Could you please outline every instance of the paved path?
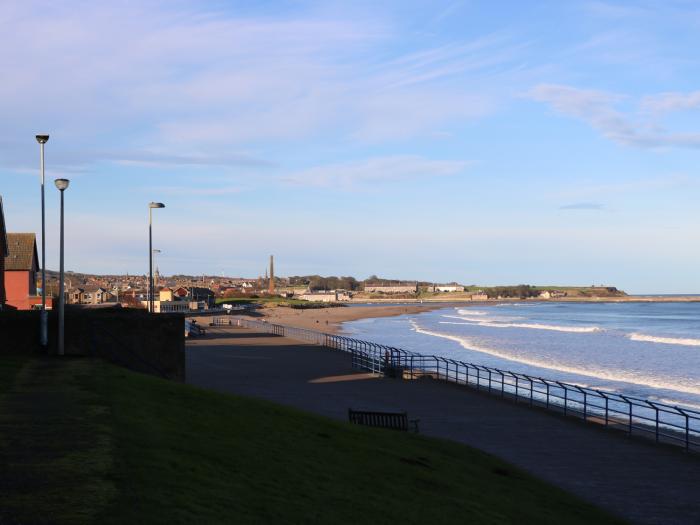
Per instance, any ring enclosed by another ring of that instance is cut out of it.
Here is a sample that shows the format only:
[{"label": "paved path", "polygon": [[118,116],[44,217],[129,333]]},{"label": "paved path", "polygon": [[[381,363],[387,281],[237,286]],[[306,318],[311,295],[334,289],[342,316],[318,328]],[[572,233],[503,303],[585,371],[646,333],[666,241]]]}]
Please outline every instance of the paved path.
[{"label": "paved path", "polygon": [[352,370],[349,355],[280,337],[257,333],[251,330],[210,328],[205,339],[187,342],[187,382],[220,391],[264,398],[346,421],[348,408],[391,409],[406,410],[411,418],[419,418],[422,434],[455,440],[494,454],[540,477],[635,523],[664,524],[700,524],[700,458],[677,449],[629,438],[619,433],[460,387],[431,380],[406,381],[382,378]]}]

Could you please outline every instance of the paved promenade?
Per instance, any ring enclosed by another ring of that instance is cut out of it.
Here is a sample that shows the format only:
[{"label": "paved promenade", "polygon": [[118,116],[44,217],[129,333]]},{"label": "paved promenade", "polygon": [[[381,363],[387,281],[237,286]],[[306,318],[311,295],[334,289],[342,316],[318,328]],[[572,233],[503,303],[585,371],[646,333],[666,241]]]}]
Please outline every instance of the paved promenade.
[{"label": "paved promenade", "polygon": [[679,449],[659,446],[538,409],[533,409],[468,389],[427,379],[410,381],[382,378],[352,370],[349,355],[281,337],[257,333],[248,329],[210,327],[205,338],[187,342],[187,383],[226,392],[263,398],[346,421],[348,409],[406,410],[411,418],[419,418],[421,434],[455,440],[496,455],[540,477],[635,523],[664,524],[700,524],[700,457],[688,454]]}]

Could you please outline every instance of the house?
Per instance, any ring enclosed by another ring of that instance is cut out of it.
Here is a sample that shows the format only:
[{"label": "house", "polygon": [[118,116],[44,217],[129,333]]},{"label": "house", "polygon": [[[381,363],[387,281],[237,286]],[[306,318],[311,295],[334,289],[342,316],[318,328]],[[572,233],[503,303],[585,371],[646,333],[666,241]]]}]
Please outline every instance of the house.
[{"label": "house", "polygon": [[165,287],[167,288],[162,288],[159,292],[159,300],[162,302],[170,302],[174,300],[173,290],[170,288]]},{"label": "house", "polygon": [[[35,233],[7,233],[7,254],[4,258],[4,278],[5,300],[7,305],[20,310],[27,310],[35,308],[41,304],[41,297],[37,295],[37,273],[39,268]],[[47,307],[51,306],[47,298]]]},{"label": "house", "polygon": [[539,294],[539,298],[546,299],[551,299],[564,297],[568,294],[567,293],[563,291],[553,290],[545,290]]},{"label": "house", "polygon": [[465,287],[460,285],[452,284],[448,284],[446,285],[434,285],[428,288],[428,291],[437,292],[444,292],[448,293],[453,292],[465,292]]},{"label": "house", "polygon": [[304,293],[299,296],[300,299],[308,301],[321,302],[326,302],[330,303],[339,301],[338,292],[334,291],[310,291]]},{"label": "house", "polygon": [[84,286],[86,287],[72,288],[67,293],[67,302],[70,304],[91,305],[109,303],[117,301],[113,293],[105,288],[98,286]]},{"label": "house", "polygon": [[2,198],[0,195],[0,311],[4,308],[6,299],[5,288],[5,282],[4,269],[5,259],[8,254],[8,247],[5,223],[4,214],[2,203]]}]

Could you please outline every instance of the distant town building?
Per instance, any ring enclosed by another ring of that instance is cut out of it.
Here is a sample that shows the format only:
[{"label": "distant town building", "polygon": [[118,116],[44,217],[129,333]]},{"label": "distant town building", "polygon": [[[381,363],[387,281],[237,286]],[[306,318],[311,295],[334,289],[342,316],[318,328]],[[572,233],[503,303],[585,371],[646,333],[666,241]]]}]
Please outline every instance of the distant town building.
[{"label": "distant town building", "polygon": [[319,302],[335,302],[348,301],[352,298],[349,293],[343,290],[332,290],[330,291],[308,291],[300,295],[299,298],[303,300]]},{"label": "distant town building", "polygon": [[567,293],[563,291],[553,290],[545,290],[539,294],[539,298],[546,299],[550,299],[566,297]]},{"label": "distant town building", "polygon": [[470,298],[471,298],[472,301],[484,301],[488,300],[488,296],[486,293],[482,292],[477,292],[479,293],[472,294]]},{"label": "distant town building", "polygon": [[[41,297],[37,295],[37,289],[36,285],[38,268],[38,259],[35,233],[6,233],[7,245],[7,254],[4,258],[4,289],[6,305],[21,310],[27,310],[41,304]],[[49,306],[47,297],[47,308]]]},{"label": "distant town building", "polygon": [[4,271],[5,259],[8,254],[8,247],[5,223],[2,201],[2,197],[0,195],[0,311],[5,307],[6,298],[5,289],[5,280]]},{"label": "distant town building", "polygon": [[117,302],[114,294],[105,288],[98,286],[84,286],[70,289],[67,293],[67,300],[68,304],[88,305],[94,305]]},{"label": "distant town building", "polygon": [[447,292],[445,293],[454,292],[464,292],[465,287],[460,285],[454,284],[447,284],[443,285],[434,285],[428,287],[428,291],[437,292]]},{"label": "distant town building", "polygon": [[386,285],[364,285],[364,291],[368,293],[382,293],[386,294],[417,293],[418,289],[418,283],[404,283],[406,284]]}]

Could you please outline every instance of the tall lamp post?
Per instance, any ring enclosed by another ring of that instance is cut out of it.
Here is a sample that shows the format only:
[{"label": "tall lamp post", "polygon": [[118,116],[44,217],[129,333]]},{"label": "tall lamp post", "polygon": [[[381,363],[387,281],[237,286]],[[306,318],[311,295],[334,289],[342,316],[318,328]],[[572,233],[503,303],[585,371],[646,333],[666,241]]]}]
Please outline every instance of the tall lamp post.
[{"label": "tall lamp post", "polygon": [[64,355],[64,310],[65,302],[64,269],[64,191],[68,188],[70,180],[66,179],[55,179],[56,188],[60,191],[60,251],[59,274],[59,293],[58,316],[58,355]]},{"label": "tall lamp post", "polygon": [[40,317],[40,342],[43,347],[48,346],[48,314],[46,310],[46,291],[47,285],[45,271],[45,190],[44,192],[45,184],[44,149],[45,144],[49,139],[49,135],[36,135],[36,139],[40,146],[40,166],[41,188],[41,225],[42,231],[41,238],[42,250],[41,248],[42,258],[41,270],[42,278],[42,307]]},{"label": "tall lamp post", "polygon": [[149,289],[148,296],[149,312],[153,313],[154,309],[154,292],[153,269],[153,259],[152,236],[152,210],[165,207],[164,203],[152,202],[149,205]]}]

